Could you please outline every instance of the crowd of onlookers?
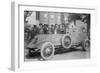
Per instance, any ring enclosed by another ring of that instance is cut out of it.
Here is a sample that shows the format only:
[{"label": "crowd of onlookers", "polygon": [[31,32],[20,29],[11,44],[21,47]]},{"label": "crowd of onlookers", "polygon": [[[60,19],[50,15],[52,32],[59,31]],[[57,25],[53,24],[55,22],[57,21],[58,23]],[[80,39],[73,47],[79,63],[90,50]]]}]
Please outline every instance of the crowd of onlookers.
[{"label": "crowd of onlookers", "polygon": [[41,23],[37,26],[38,25],[33,25],[31,29],[30,29],[27,27],[24,28],[24,32],[28,35],[26,35],[26,39],[30,39],[30,40],[34,38],[37,34],[45,34],[43,35],[50,34],[65,34],[66,32],[66,28],[68,28],[68,25],[67,27],[68,23],[67,25],[63,24],[58,24],[60,25],[56,24],[55,25],[53,24],[50,25],[46,24],[41,24]]}]

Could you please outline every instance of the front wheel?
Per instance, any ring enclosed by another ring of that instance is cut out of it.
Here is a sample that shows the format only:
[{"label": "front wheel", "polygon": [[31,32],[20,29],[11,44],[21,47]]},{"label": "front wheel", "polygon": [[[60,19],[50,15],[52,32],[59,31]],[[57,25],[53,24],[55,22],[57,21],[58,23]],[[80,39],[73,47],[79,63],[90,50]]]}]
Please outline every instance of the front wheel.
[{"label": "front wheel", "polygon": [[40,53],[42,58],[45,60],[51,59],[54,55],[55,49],[54,50],[54,45],[53,44],[49,42],[45,42],[41,47]]}]

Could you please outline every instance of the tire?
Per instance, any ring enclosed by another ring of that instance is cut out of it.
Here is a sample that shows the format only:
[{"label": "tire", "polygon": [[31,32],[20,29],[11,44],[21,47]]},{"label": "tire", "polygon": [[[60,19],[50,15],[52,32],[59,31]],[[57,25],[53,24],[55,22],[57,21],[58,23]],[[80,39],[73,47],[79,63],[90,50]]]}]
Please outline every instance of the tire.
[{"label": "tire", "polygon": [[65,49],[69,49],[71,47],[71,43],[72,41],[70,36],[68,35],[64,35],[62,38],[62,45]]},{"label": "tire", "polygon": [[40,53],[42,58],[44,59],[42,60],[47,60],[51,59],[54,55],[55,51],[54,46],[53,44],[49,42],[45,42],[41,47]]},{"label": "tire", "polygon": [[83,51],[87,51],[90,50],[90,40],[86,39],[87,40],[84,40],[82,44],[83,50]]}]

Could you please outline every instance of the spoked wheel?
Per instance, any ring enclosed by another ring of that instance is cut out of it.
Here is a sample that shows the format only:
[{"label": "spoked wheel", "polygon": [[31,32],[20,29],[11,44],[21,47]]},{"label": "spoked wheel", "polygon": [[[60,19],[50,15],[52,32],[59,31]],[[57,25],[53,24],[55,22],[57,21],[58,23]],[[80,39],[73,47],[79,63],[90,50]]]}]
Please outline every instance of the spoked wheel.
[{"label": "spoked wheel", "polygon": [[82,46],[83,44],[83,50],[86,51],[90,49],[90,41],[87,39],[83,42]]},{"label": "spoked wheel", "polygon": [[40,53],[41,53],[41,57],[45,60],[51,59],[54,55],[55,49],[54,50],[54,45],[52,43],[48,42],[47,42],[42,45]]},{"label": "spoked wheel", "polygon": [[71,46],[71,37],[68,35],[64,35],[62,39],[62,45],[65,49],[69,49]]}]

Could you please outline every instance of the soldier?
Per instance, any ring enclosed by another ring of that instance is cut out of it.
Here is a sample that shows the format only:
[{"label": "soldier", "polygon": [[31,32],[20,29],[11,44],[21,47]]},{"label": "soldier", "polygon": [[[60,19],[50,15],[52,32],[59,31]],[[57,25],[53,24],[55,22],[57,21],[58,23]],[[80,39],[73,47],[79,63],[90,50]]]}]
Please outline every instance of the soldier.
[{"label": "soldier", "polygon": [[46,25],[47,30],[47,34],[49,34],[49,25]]},{"label": "soldier", "polygon": [[49,32],[47,31],[49,31],[47,23],[46,25],[45,23],[43,28],[44,34],[48,34]]},{"label": "soldier", "polygon": [[58,25],[56,24],[55,23],[54,32],[56,35],[58,33],[57,28],[58,30]]},{"label": "soldier", "polygon": [[62,24],[62,33],[65,34],[66,32],[66,28],[64,24]]},{"label": "soldier", "polygon": [[51,33],[54,34],[54,28],[55,30],[53,23],[51,26]]},{"label": "soldier", "polygon": [[44,33],[43,29],[43,25],[40,23],[38,28],[39,30],[39,34],[43,34]]},{"label": "soldier", "polygon": [[31,37],[29,42],[32,41],[33,38],[39,33],[38,30],[37,26],[35,25],[33,25],[31,32]]},{"label": "soldier", "polygon": [[58,33],[60,34],[61,33],[60,30],[60,25],[58,25],[57,32]]},{"label": "soldier", "polygon": [[31,30],[30,29],[29,30],[30,26],[25,26],[24,29],[25,36],[25,40],[28,41],[30,38],[31,34]]}]

